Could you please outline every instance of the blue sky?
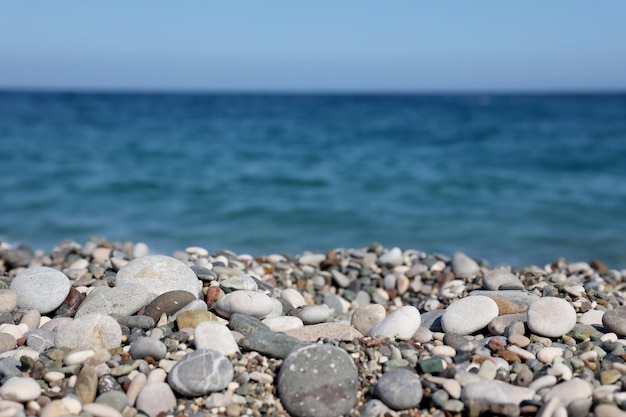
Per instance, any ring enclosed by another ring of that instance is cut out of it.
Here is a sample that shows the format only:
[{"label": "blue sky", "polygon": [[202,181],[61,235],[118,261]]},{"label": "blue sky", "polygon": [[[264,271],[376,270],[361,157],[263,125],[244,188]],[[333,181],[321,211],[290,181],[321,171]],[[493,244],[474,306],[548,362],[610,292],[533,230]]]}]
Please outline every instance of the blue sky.
[{"label": "blue sky", "polygon": [[140,0],[95,2],[58,0],[45,2],[0,0],[0,88],[155,90],[284,91],[395,91],[400,92],[618,90],[626,92],[626,2],[622,0],[595,2],[571,0],[508,2],[502,1],[426,2],[410,1],[376,2],[343,0],[306,2],[269,0],[253,2],[211,1],[157,2]]}]

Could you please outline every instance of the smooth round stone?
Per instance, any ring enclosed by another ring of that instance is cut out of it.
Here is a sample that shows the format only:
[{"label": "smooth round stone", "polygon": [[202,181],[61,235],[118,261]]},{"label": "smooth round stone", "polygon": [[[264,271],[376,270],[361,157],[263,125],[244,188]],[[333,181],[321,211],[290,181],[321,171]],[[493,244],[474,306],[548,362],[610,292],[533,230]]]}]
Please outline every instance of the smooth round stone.
[{"label": "smooth round stone", "polygon": [[378,264],[385,266],[391,267],[400,266],[403,262],[403,254],[401,249],[397,247],[394,247],[382,255],[378,259]]},{"label": "smooth round stone", "polygon": [[121,328],[118,322],[108,315],[96,314],[91,314],[75,319],[66,325],[57,328],[57,333],[55,339],[55,346],[73,349],[80,347],[85,347],[97,349],[102,348],[110,350],[121,346],[122,336]]},{"label": "smooth round stone", "polygon": [[226,317],[230,317],[233,313],[238,313],[251,316],[260,319],[265,317],[273,311],[274,307],[274,303],[270,297],[260,292],[243,290],[234,291],[221,297],[215,304],[215,308],[218,313]]},{"label": "smooth round stone", "polygon": [[91,254],[92,257],[94,262],[99,264],[103,264],[104,263],[109,259],[111,255],[112,249],[107,247],[98,247],[93,250]]},{"label": "smooth round stone", "polygon": [[144,385],[138,395],[135,404],[136,408],[144,412],[150,417],[155,417],[161,413],[166,412],[175,408],[177,404],[176,398],[169,385],[164,382],[155,382]]},{"label": "smooth round stone", "polygon": [[188,354],[175,365],[170,372],[168,378],[168,382],[171,388],[182,395],[189,396],[200,396],[211,392],[223,390],[232,381],[234,374],[233,368],[231,363],[225,355],[215,350],[209,349],[201,349]]},{"label": "smooth round stone", "polygon": [[230,289],[235,290],[247,290],[254,291],[258,290],[258,286],[256,282],[253,278],[248,275],[244,274],[237,275],[228,277],[220,282],[221,287]]},{"label": "smooth round stone", "polygon": [[626,417],[626,412],[614,405],[610,404],[598,404],[594,409],[594,416],[599,417]]},{"label": "smooth round stone", "polygon": [[181,290],[190,292],[196,296],[200,293],[202,286],[202,282],[198,279],[193,270],[182,262],[171,257],[160,255],[150,255],[132,260],[119,269],[116,276],[116,286],[128,283],[141,285],[149,294],[151,300],[160,295],[170,291]]},{"label": "smooth round stone", "polygon": [[98,374],[96,370],[92,367],[83,367],[77,377],[75,387],[75,393],[83,404],[92,402],[95,398],[97,393],[98,385]]},{"label": "smooth round stone", "polygon": [[12,335],[7,333],[0,333],[0,353],[6,352],[11,350],[15,348],[17,346],[17,342],[16,338]]},{"label": "smooth round stone", "polygon": [[359,415],[362,417],[377,417],[382,416],[386,413],[390,411],[388,407],[381,401],[377,399],[371,399],[362,405],[359,409]]},{"label": "smooth round stone", "polygon": [[566,300],[555,297],[544,297],[530,304],[527,313],[528,328],[533,332],[541,336],[555,338],[560,337],[572,330],[576,325],[576,313],[574,309]]},{"label": "smooth round stone", "polygon": [[587,382],[579,378],[574,378],[571,380],[560,383],[551,388],[550,391],[545,394],[543,400],[546,403],[554,398],[558,398],[561,404],[566,407],[573,401],[580,398],[590,398],[592,394],[592,386]]},{"label": "smooth round stone", "polygon": [[133,359],[141,359],[146,357],[150,357],[156,360],[159,360],[164,358],[167,352],[167,348],[165,344],[159,340],[148,337],[141,337],[131,343],[129,353]]},{"label": "smooth round stone", "polygon": [[350,279],[344,274],[336,270],[332,270],[331,272],[333,280],[338,287],[343,288],[347,288],[350,283]]},{"label": "smooth round stone", "polygon": [[282,404],[291,415],[302,417],[332,417],[351,413],[357,398],[358,388],[358,378],[357,369],[350,355],[342,349],[331,345],[311,344],[294,349],[284,360],[278,376],[277,391]]},{"label": "smooth round stone", "polygon": [[[603,317],[606,311],[596,310],[589,310],[581,315],[578,319],[578,323],[589,325],[595,325],[604,326],[603,321]],[[624,325],[626,331],[626,324],[625,326]]]},{"label": "smooth round stone", "polygon": [[64,364],[69,366],[73,365],[77,365],[81,364],[85,362],[96,355],[96,351],[94,349],[90,349],[78,348],[67,353],[63,359]]},{"label": "smooth round stone", "polygon": [[117,317],[117,322],[121,325],[129,327],[130,329],[135,328],[139,328],[145,330],[151,329],[155,327],[155,321],[151,317],[143,315],[134,315],[132,316],[125,316]]},{"label": "smooth round stone", "polygon": [[622,306],[612,310],[606,311],[602,317],[602,324],[604,328],[611,332],[615,333],[620,336],[626,336],[626,306]]},{"label": "smooth round stone", "polygon": [[308,306],[303,307],[301,311],[298,313],[297,317],[300,318],[305,325],[324,323],[329,321],[332,313],[331,309],[325,304],[320,305]]},{"label": "smooth round stone", "polygon": [[382,375],[377,382],[375,389],[376,396],[389,407],[395,410],[401,410],[419,406],[423,396],[421,381],[418,375],[406,369],[396,369]]},{"label": "smooth round stone", "polygon": [[554,359],[558,356],[563,356],[564,350],[558,347],[545,347],[538,351],[536,355],[537,359],[546,364],[551,364]]},{"label": "smooth round stone", "polygon": [[272,317],[263,319],[262,322],[268,326],[273,332],[283,332],[304,327],[301,319],[297,317],[293,316],[281,316],[279,317]]},{"label": "smooth round stone", "polygon": [[[147,382],[147,376],[143,373],[140,372],[132,378],[130,383],[126,392],[128,399],[128,403],[130,406],[134,406],[137,398],[139,394],[146,384]],[[170,390],[169,385],[165,384]]]},{"label": "smooth round stone", "polygon": [[206,321],[197,325],[194,330],[194,340],[197,349],[213,349],[225,355],[233,354],[239,352],[239,348],[229,328],[225,325],[218,322],[210,321]]},{"label": "smooth round stone", "polygon": [[480,270],[479,266],[473,259],[462,253],[458,252],[452,255],[451,265],[452,271],[457,277],[471,277],[476,275]]},{"label": "smooth round stone", "polygon": [[300,292],[293,288],[289,288],[281,291],[280,296],[281,299],[290,305],[294,308],[297,308],[306,305],[306,301]]},{"label": "smooth round stone", "polygon": [[294,348],[300,344],[300,340],[285,333],[274,333],[268,329],[266,330],[258,330],[246,336],[241,342],[241,346],[246,350],[255,351],[267,356],[281,359],[287,356]]},{"label": "smooth round stone", "polygon": [[27,377],[26,378],[20,377],[11,377],[3,383],[0,389],[0,395],[3,399],[18,402],[26,402],[37,399],[40,396],[41,388],[35,379]]},{"label": "smooth round stone", "polygon": [[41,321],[41,314],[38,310],[30,309],[23,315],[21,321],[20,319],[20,324],[25,324],[29,330],[33,330],[38,329]]},{"label": "smooth round stone", "polygon": [[83,404],[82,411],[92,416],[97,417],[122,417],[122,415],[119,411],[112,407],[108,405],[96,403]]},{"label": "smooth round stone", "polygon": [[9,289],[0,289],[0,313],[4,313],[11,312],[17,308],[18,302],[18,297],[17,293]]},{"label": "smooth round stone", "polygon": [[384,306],[380,304],[370,304],[357,308],[353,313],[351,319],[351,325],[355,327],[360,332],[363,334],[368,334],[372,327],[385,319],[386,315],[386,310]]},{"label": "smooth round stone", "polygon": [[126,394],[122,391],[115,390],[111,390],[101,394],[95,399],[95,403],[102,404],[106,405],[120,412],[122,412],[128,404],[128,398]]},{"label": "smooth round stone", "polygon": [[194,328],[201,323],[209,321],[216,321],[219,319],[214,314],[208,311],[192,310],[182,312],[177,315],[176,322],[179,329],[188,328]]},{"label": "smooth round stone", "polygon": [[74,414],[70,412],[70,411],[66,405],[62,400],[53,400],[46,405],[41,409],[40,417],[59,417]]},{"label": "smooth round stone", "polygon": [[151,317],[156,323],[160,319],[161,315],[165,313],[169,317],[184,307],[191,302],[197,299],[195,295],[188,291],[180,290],[172,290],[164,293],[158,296],[147,305],[144,312],[145,315]]},{"label": "smooth round stone", "polygon": [[41,313],[48,313],[59,307],[63,302],[69,293],[71,285],[69,278],[64,274],[54,269],[46,267],[32,267],[21,272],[11,281],[10,290],[14,291],[18,297],[18,307],[25,308],[31,308],[37,310]]},{"label": "smooth round stone", "polygon": [[370,336],[377,337],[385,337],[395,339],[409,340],[415,334],[421,323],[421,317],[418,309],[412,306],[403,306],[394,311],[387,317],[372,327],[368,333]]},{"label": "smooth round stone", "polygon": [[136,242],[133,248],[132,254],[134,258],[138,258],[146,256],[149,254],[149,248],[147,244],[143,242]]},{"label": "smooth round stone", "polygon": [[489,290],[523,290],[524,286],[522,282],[506,268],[497,268],[486,273],[483,279],[483,287]]},{"label": "smooth round stone", "polygon": [[467,335],[475,332],[487,326],[489,322],[498,316],[499,312],[498,306],[495,301],[488,297],[478,295],[476,296],[469,296],[452,302],[445,310],[441,318],[441,324],[445,333],[454,333],[462,335]]},{"label": "smooth round stone", "polygon": [[263,323],[258,319],[253,317],[241,314],[233,314],[230,319],[228,324],[231,330],[236,331],[240,333],[245,336],[247,336],[259,330],[271,333],[269,327]]},{"label": "smooth round stone", "polygon": [[105,286],[98,287],[91,291],[80,305],[74,316],[76,318],[89,314],[96,314],[94,313],[124,316],[128,316],[134,314],[148,303],[150,299],[148,294],[142,286],[135,284],[123,284],[114,288],[110,288]]}]

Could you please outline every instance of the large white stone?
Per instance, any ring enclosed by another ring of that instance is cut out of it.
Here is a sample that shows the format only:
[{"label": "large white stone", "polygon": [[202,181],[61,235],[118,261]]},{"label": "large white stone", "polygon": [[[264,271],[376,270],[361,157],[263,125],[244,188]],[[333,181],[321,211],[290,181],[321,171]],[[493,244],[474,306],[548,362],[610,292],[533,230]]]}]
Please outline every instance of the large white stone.
[{"label": "large white stone", "polygon": [[374,325],[369,331],[369,335],[375,337],[382,337],[395,338],[404,340],[408,340],[415,334],[421,323],[421,317],[419,312],[414,306],[403,306],[393,312],[380,322]]},{"label": "large white stone", "polygon": [[270,297],[260,292],[245,290],[238,290],[225,295],[218,300],[215,305],[216,310],[221,316],[229,317],[234,313],[239,313],[255,317],[260,319],[265,317],[271,313],[274,309],[274,303]]},{"label": "large white stone", "polygon": [[12,377],[5,381],[0,388],[0,395],[3,399],[13,401],[22,402],[26,402],[37,399],[40,396],[41,388],[35,379],[27,377],[28,378],[16,377]]},{"label": "large white stone", "polygon": [[221,323],[209,321],[199,323],[194,330],[194,340],[197,349],[212,349],[227,355],[239,352],[239,348],[229,328],[225,325]]},{"label": "large white stone", "polygon": [[179,290],[187,291],[193,294],[197,297],[202,288],[202,283],[197,277],[191,268],[182,262],[171,257],[160,255],[151,255],[135,259],[129,262],[119,269],[116,276],[116,286],[127,284],[137,284],[142,286],[149,294],[151,300],[162,294],[170,291]]},{"label": "large white stone", "polygon": [[470,296],[454,301],[446,308],[441,318],[441,324],[444,331],[464,335],[473,333],[487,326],[489,322],[498,316],[499,312],[498,306],[495,301],[485,296],[478,295],[474,296]]},{"label": "large white stone", "polygon": [[543,297],[538,300],[533,302],[529,307],[527,312],[528,326],[531,331],[539,335],[553,338],[560,337],[572,330],[575,327],[577,319],[575,310],[566,300],[556,297]]},{"label": "large white stone", "polygon": [[72,349],[82,347],[86,347],[96,349],[103,348],[108,350],[116,348],[121,346],[122,333],[121,328],[118,322],[108,315],[96,314],[90,314],[73,320],[68,324],[58,327],[56,331],[55,342],[55,347],[66,347]]},{"label": "large white stone", "polygon": [[11,282],[10,289],[16,293],[18,297],[18,307],[25,308],[31,308],[37,310],[41,313],[47,313],[53,311],[61,305],[69,293],[71,285],[69,278],[60,271],[46,267],[33,267],[20,272]]}]

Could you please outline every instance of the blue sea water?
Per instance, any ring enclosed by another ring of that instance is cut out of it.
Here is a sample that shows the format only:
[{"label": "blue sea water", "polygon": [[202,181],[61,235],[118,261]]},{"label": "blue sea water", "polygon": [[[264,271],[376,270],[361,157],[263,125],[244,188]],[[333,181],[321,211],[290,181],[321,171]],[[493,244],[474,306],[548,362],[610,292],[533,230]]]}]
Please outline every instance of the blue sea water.
[{"label": "blue sea water", "polygon": [[48,250],[65,237],[84,242],[94,235],[113,240],[146,241],[154,252],[167,253],[196,244],[212,251],[226,249],[254,255],[308,250],[323,251],[337,247],[364,247],[375,241],[386,245],[449,254],[460,251],[496,264],[541,265],[563,257],[569,261],[599,259],[612,268],[626,268],[626,95],[361,95],[83,94],[0,92],[0,239]]}]

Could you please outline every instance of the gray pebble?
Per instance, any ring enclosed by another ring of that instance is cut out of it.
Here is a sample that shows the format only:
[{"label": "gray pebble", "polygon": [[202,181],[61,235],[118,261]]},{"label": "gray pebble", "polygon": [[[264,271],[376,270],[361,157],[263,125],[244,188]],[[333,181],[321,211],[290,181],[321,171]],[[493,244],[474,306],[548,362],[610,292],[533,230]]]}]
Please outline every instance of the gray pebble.
[{"label": "gray pebble", "polygon": [[358,385],[357,369],[350,355],[342,349],[329,345],[312,344],[297,348],[286,357],[281,367],[278,377],[278,394],[286,410],[293,415],[301,417],[333,417],[350,413],[357,399]]},{"label": "gray pebble", "polygon": [[173,390],[185,396],[200,396],[211,392],[223,390],[232,381],[234,374],[233,368],[231,363],[226,356],[221,353],[211,349],[200,349],[186,355],[171,370],[168,377],[168,383]]},{"label": "gray pebble", "polygon": [[159,360],[164,358],[167,352],[167,348],[165,344],[159,340],[153,338],[147,337],[141,337],[135,341],[131,344],[129,353],[133,359],[141,359],[147,357],[151,357],[156,360]]},{"label": "gray pebble", "polygon": [[396,369],[384,374],[378,381],[375,388],[376,396],[384,402],[389,407],[396,410],[401,410],[409,408],[417,407],[421,401],[423,396],[422,386],[419,376],[407,369]]},{"label": "gray pebble", "polygon": [[64,274],[57,270],[46,267],[33,267],[20,272],[11,282],[10,289],[16,293],[18,297],[18,307],[37,309],[40,313],[47,313],[52,311],[61,305],[69,293],[71,285],[69,278]]}]

